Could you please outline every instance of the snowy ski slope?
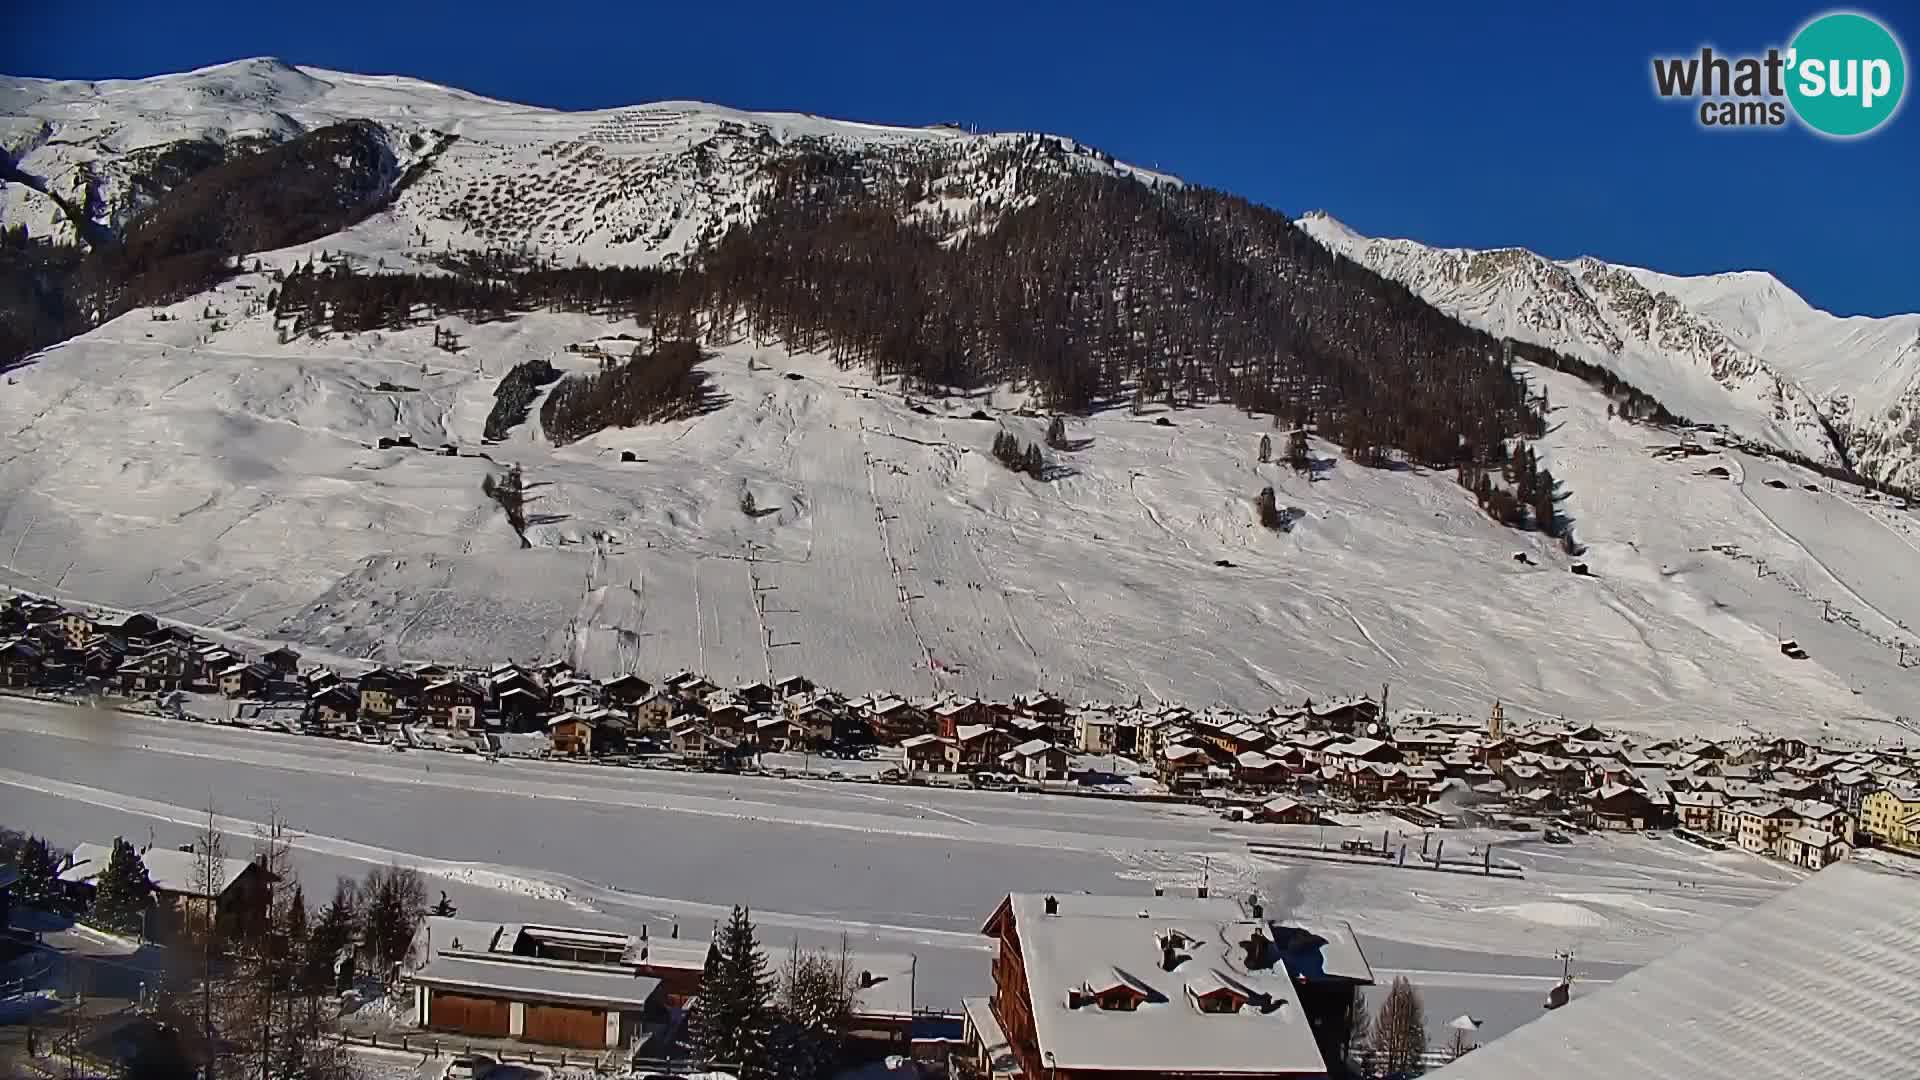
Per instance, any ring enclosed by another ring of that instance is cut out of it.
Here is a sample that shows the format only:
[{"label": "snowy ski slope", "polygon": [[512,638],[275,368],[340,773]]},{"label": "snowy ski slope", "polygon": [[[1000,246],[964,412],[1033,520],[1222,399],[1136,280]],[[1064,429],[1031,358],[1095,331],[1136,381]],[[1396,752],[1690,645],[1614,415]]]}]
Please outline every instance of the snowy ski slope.
[{"label": "snowy ski slope", "polygon": [[[0,570],[18,585],[359,656],[474,660],[568,655],[597,672],[699,668],[726,680],[800,671],[848,691],[1054,692],[1260,707],[1274,700],[1393,687],[1393,703],[1481,712],[1496,695],[1515,708],[1654,731],[1832,730],[1872,738],[1904,733],[1885,719],[1914,711],[1918,671],[1897,664],[1920,619],[1916,521],[1845,490],[1808,492],[1795,470],[1735,453],[1668,462],[1649,453],[1674,435],[1606,419],[1604,399],[1562,375],[1539,373],[1556,406],[1541,456],[1560,478],[1595,577],[1574,576],[1556,546],[1488,523],[1448,475],[1359,469],[1323,443],[1317,482],[1254,459],[1265,424],[1222,407],[1144,416],[1108,413],[1068,426],[1087,448],[1057,457],[1072,475],[1044,484],[1001,470],[986,451],[1001,426],[1036,441],[1046,422],[1010,411],[1016,395],[917,402],[819,359],[742,342],[707,363],[726,405],[693,421],[601,434],[556,450],[530,421],[499,446],[479,446],[495,383],[510,366],[539,355],[578,371],[598,362],[566,351],[640,329],[562,313],[457,329],[467,347],[455,355],[431,347],[432,328],[278,343],[269,315],[245,313],[269,280],[247,275],[154,318],[138,311],[45,353],[0,394]],[[522,464],[532,494],[527,551],[480,489],[484,474]],[[1258,528],[1252,499],[1266,483],[1306,515],[1290,535]],[[1814,659],[1785,660],[1775,635],[1797,636]],[[419,448],[373,448],[394,433],[410,434]],[[1702,475],[1721,461],[1732,479]],[[749,490],[762,515],[741,512]]]},{"label": "snowy ski slope", "polygon": [[1436,307],[1473,326],[1552,348],[1610,368],[1681,415],[1829,464],[1839,461],[1838,448],[1864,474],[1908,486],[1920,483],[1920,314],[1840,317],[1813,307],[1772,275],[1754,270],[1684,278],[1586,257],[1558,263],[1517,247],[1485,251],[1432,248],[1412,240],[1367,238],[1318,210],[1301,217],[1299,225],[1330,248],[1406,285]]}]

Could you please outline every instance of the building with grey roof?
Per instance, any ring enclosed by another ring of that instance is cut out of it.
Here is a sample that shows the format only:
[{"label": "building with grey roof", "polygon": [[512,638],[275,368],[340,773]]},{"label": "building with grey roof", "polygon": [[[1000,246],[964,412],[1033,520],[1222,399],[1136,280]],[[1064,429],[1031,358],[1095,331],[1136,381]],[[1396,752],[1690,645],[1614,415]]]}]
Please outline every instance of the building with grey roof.
[{"label": "building with grey roof", "polygon": [[1920,872],[1855,861],[1831,866],[1758,908],[1599,990],[1514,1031],[1432,1074],[1436,1080],[1616,1080],[1623,1077],[1684,1077],[1688,1080],[1904,1080],[1920,1079]]}]

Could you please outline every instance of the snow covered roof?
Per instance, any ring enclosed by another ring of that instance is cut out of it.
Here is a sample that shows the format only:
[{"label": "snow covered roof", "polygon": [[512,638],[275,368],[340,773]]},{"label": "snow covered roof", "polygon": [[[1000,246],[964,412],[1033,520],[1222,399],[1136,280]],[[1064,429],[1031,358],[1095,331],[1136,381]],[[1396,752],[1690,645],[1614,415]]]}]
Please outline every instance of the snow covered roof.
[{"label": "snow covered roof", "polygon": [[[1057,896],[1058,915],[1045,915],[1045,896],[1013,893],[1005,902],[1017,924],[1039,1052],[1054,1069],[1121,1069],[1146,1073],[1247,1074],[1325,1073],[1325,1065],[1283,964],[1249,971],[1239,945],[1264,925],[1245,919],[1236,903],[1222,898]],[[1095,971],[1112,972],[1146,995],[1134,1010],[1108,1011],[1093,1003],[1071,1004],[1069,992],[1086,987]],[[1232,984],[1254,1001],[1236,1012],[1202,1013],[1189,995],[1190,981],[1210,988],[1215,981]],[[1161,937],[1171,930],[1183,935],[1175,953],[1182,958],[1172,972],[1162,969]]]},{"label": "snow covered roof", "polygon": [[1803,825],[1787,831],[1783,834],[1784,838],[1793,840],[1805,845],[1822,849],[1829,847],[1837,839],[1831,834],[1809,825]]},{"label": "snow covered roof", "polygon": [[[158,890],[176,893],[199,894],[203,888],[200,878],[198,854],[165,848],[150,848],[141,855],[150,881]],[[72,863],[58,875],[61,881],[70,883],[91,882],[106,870],[112,855],[112,845],[85,842],[75,846]],[[221,860],[217,892],[223,893],[254,864],[245,859],[226,858]]]},{"label": "snow covered roof", "polygon": [[573,965],[491,953],[443,950],[411,975],[414,981],[433,987],[493,992],[517,1000],[533,999],[641,1009],[648,1005],[658,992],[661,981],[606,965]]},{"label": "snow covered roof", "polygon": [[1686,1077],[1690,1080],[1874,1080],[1913,1075],[1920,1057],[1920,878],[1920,874],[1850,862],[1831,867],[1703,937],[1692,940],[1647,965],[1474,1051],[1459,1061],[1427,1075],[1437,1080],[1615,1080],[1620,1077]]}]

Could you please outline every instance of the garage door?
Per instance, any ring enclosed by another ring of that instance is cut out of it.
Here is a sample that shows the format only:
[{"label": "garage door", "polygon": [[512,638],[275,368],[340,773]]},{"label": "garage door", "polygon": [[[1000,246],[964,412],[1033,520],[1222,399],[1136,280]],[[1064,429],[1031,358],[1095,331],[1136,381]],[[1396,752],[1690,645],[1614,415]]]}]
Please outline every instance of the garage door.
[{"label": "garage door", "polygon": [[509,1003],[505,1000],[437,991],[432,992],[429,1008],[429,1026],[436,1030],[483,1036],[509,1036],[511,1023]]},{"label": "garage door", "polygon": [[606,1047],[606,1013],[601,1010],[580,1007],[529,1003],[525,1009],[524,1038],[529,1041],[561,1046],[595,1049]]}]

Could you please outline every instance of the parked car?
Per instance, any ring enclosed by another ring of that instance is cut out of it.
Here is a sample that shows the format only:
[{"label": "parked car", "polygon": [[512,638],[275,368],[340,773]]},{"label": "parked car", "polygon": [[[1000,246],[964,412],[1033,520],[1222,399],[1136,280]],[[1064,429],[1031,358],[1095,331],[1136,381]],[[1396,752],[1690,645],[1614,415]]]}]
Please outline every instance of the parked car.
[{"label": "parked car", "polygon": [[1562,845],[1571,843],[1569,836],[1557,830],[1549,829],[1544,832],[1543,839],[1550,844]]}]

